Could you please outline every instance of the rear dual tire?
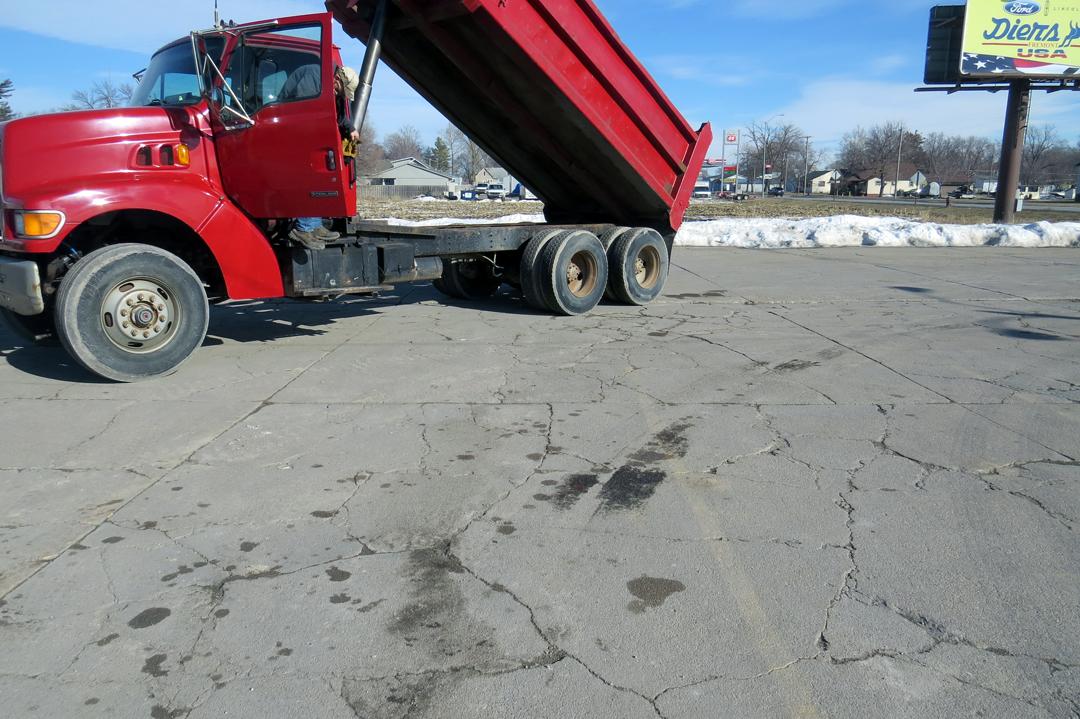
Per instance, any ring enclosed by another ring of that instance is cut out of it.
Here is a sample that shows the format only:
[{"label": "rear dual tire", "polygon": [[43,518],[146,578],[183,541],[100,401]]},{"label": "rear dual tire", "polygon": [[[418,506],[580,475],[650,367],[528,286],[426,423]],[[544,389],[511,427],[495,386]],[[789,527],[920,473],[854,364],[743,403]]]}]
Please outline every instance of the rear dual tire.
[{"label": "rear dual tire", "polygon": [[656,299],[662,292],[667,280],[670,265],[667,244],[657,231],[647,228],[639,228],[618,234],[608,250],[610,273],[608,292],[614,300],[633,305],[645,305]]},{"label": "rear dual tire", "polygon": [[599,238],[583,229],[541,234],[529,242],[523,255],[521,268],[522,288],[526,301],[534,308],[569,316],[587,313],[600,303],[607,285],[608,267],[606,254]]}]

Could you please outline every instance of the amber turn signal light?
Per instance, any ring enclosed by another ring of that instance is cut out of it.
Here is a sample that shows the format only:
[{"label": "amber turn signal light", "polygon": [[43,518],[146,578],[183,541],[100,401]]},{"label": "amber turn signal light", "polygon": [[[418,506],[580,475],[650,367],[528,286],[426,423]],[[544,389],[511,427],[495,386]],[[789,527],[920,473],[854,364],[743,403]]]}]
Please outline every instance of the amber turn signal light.
[{"label": "amber turn signal light", "polygon": [[175,158],[176,164],[182,166],[186,167],[190,165],[190,149],[184,144],[180,144],[176,147]]},{"label": "amber turn signal light", "polygon": [[45,239],[55,236],[64,224],[64,216],[61,212],[47,211],[14,211],[14,227],[16,235],[23,238],[32,239]]}]

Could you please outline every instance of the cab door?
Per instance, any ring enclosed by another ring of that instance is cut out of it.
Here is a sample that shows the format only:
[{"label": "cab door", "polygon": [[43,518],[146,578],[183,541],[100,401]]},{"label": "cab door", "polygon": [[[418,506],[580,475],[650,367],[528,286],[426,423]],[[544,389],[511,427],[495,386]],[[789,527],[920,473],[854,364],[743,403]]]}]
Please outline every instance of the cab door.
[{"label": "cab door", "polygon": [[331,14],[327,13],[287,18],[229,32],[230,42],[222,58],[222,77],[218,77],[211,104],[217,156],[223,185],[228,196],[249,215],[256,218],[345,217],[354,213],[356,201],[342,149],[335,98]]}]

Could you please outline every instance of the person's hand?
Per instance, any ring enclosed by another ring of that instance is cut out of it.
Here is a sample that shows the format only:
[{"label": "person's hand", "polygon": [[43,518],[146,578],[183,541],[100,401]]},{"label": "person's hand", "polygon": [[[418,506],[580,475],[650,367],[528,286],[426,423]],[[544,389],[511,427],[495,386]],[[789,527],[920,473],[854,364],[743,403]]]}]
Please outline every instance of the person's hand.
[{"label": "person's hand", "polygon": [[351,131],[350,137],[353,142],[360,143],[360,134],[355,129]]}]

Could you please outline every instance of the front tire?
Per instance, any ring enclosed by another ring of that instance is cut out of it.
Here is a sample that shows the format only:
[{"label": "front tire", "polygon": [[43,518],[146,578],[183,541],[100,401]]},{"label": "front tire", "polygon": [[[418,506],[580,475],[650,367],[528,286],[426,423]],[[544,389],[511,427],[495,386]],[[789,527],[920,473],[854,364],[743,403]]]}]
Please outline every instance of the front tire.
[{"label": "front tire", "polygon": [[492,265],[485,260],[450,261],[443,260],[443,276],[433,282],[434,287],[444,294],[454,298],[471,301],[487,299],[493,296],[502,284],[501,278],[495,276]]},{"label": "front tire", "polygon": [[86,369],[105,378],[121,382],[131,382],[174,373],[203,342],[208,328],[209,306],[202,282],[190,267],[177,256],[156,247],[137,244],[119,244],[89,253],[65,275],[58,290],[55,311],[57,334],[61,343],[73,358]]}]

